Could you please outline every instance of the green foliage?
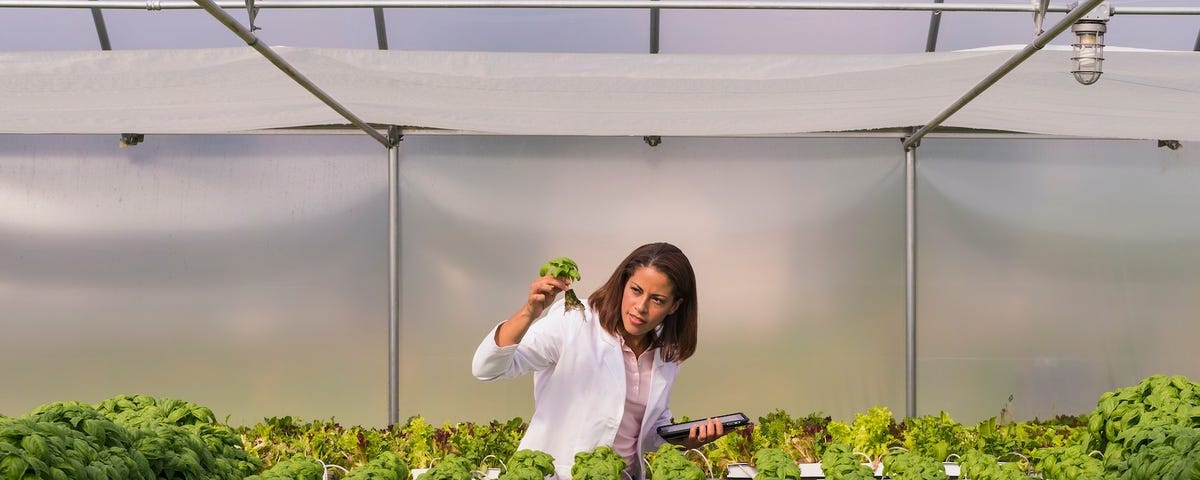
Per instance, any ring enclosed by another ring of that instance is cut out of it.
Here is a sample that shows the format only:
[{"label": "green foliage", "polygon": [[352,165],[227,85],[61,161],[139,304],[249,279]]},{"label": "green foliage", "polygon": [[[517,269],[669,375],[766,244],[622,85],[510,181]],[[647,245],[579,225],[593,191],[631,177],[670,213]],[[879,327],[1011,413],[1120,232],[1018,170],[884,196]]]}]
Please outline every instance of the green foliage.
[{"label": "green foliage", "polygon": [[883,475],[894,480],[949,480],[941,461],[910,451],[894,451],[883,457]]},{"label": "green foliage", "polygon": [[572,480],[620,480],[627,465],[624,459],[615,452],[610,446],[600,446],[589,452],[580,452],[575,455],[574,463],[571,469]]},{"label": "green foliage", "polygon": [[[539,276],[550,275],[557,278],[563,278],[573,281],[579,281],[581,278],[577,264],[573,260],[568,257],[559,257],[548,261],[539,269]],[[582,309],[583,305],[573,290],[574,289],[568,289],[565,294],[565,309],[569,311],[577,309]]]},{"label": "green foliage", "polygon": [[939,462],[943,461],[952,454],[960,455],[966,451],[972,443],[972,436],[967,428],[953,420],[944,410],[935,416],[924,416],[909,418],[904,420],[906,427],[904,433],[903,446],[912,453],[934,459]]},{"label": "green foliage", "polygon": [[1017,463],[999,463],[996,457],[976,450],[970,450],[963,454],[960,461],[961,477],[973,480],[1025,480],[1029,478]]},{"label": "green foliage", "polygon": [[431,466],[433,461],[443,456],[436,449],[434,440],[436,428],[427,422],[420,416],[409,417],[406,424],[401,430],[401,434],[404,439],[405,448],[403,457],[407,464],[417,468],[425,468]]},{"label": "green foliage", "polygon": [[1084,433],[1081,429],[1064,426],[1058,426],[1028,422],[998,423],[997,418],[992,417],[976,426],[973,432],[975,449],[993,456],[1002,457],[1015,453],[1028,457],[1036,449],[1065,446],[1069,444],[1082,442]]},{"label": "green foliage", "polygon": [[1041,473],[1043,477],[1058,480],[1102,480],[1106,478],[1102,461],[1089,455],[1085,445],[1080,444],[1063,447],[1052,447],[1035,450],[1032,455],[1035,471]]},{"label": "green foliage", "polygon": [[292,458],[279,462],[261,474],[247,477],[244,480],[321,480],[325,470],[319,460],[303,455],[297,455]]},{"label": "green foliage", "polygon": [[204,478],[218,480],[240,480],[262,469],[262,462],[246,451],[241,440],[232,429],[217,422],[211,409],[178,399],[152,397],[145,395],[121,395],[102,401],[96,409],[128,429],[136,438],[134,447],[144,455],[157,478],[163,480]]},{"label": "green foliage", "polygon": [[442,458],[431,468],[422,475],[419,480],[470,480],[476,467],[474,463],[463,457],[453,454],[449,454]]},{"label": "green foliage", "polygon": [[1188,428],[1200,428],[1200,384],[1189,381],[1186,377],[1155,375],[1145,379],[1136,385],[1104,393],[1100,398],[1096,408],[1089,416],[1089,449],[1102,451],[1106,462],[1115,465],[1153,438],[1158,438],[1177,427]]},{"label": "green foliage", "polygon": [[774,448],[765,448],[759,450],[754,457],[754,463],[757,473],[754,478],[757,480],[800,480],[801,476],[800,471],[796,463],[785,453],[782,450]]},{"label": "green foliage", "polygon": [[730,463],[750,463],[755,453],[759,450],[770,446],[768,439],[762,435],[761,429],[755,423],[751,423],[745,427],[739,428],[706,445],[702,449],[705,455],[718,471],[725,471]]},{"label": "green foliage", "polygon": [[651,477],[656,480],[706,480],[706,475],[702,469],[687,459],[677,446],[669,443],[663,443],[654,454],[650,464]]},{"label": "green foliage", "polygon": [[777,409],[760,418],[759,416],[757,427],[767,445],[781,450],[790,457],[797,459],[802,462],[814,463],[820,458],[820,449],[828,433],[826,427],[832,419],[819,412],[813,413],[807,416],[794,419],[783,410]]},{"label": "green foliage", "polygon": [[830,422],[827,428],[832,442],[848,444],[854,451],[868,455],[873,461],[879,459],[888,452],[890,447],[899,446],[901,441],[892,433],[898,428],[888,407],[878,406],[870,408],[866,414],[857,414],[852,424],[835,421]]},{"label": "green foliage", "polygon": [[344,480],[408,480],[410,473],[408,466],[394,454],[390,452],[385,452],[370,460],[366,465],[354,469],[346,476]]},{"label": "green foliage", "polygon": [[256,425],[241,430],[248,450],[263,458],[267,465],[298,455],[306,455],[353,469],[364,466],[381,455],[394,454],[399,461],[412,468],[427,468],[446,455],[455,454],[477,465],[489,454],[504,458],[514,453],[525,428],[522,418],[517,417],[506,422],[494,421],[484,424],[465,422],[455,424],[445,423],[440,428],[430,424],[421,416],[410,417],[404,424],[380,429],[357,427],[344,427],[333,420],[304,422],[289,416],[268,418]]},{"label": "green foliage", "polygon": [[556,471],[552,456],[545,452],[525,449],[515,452],[506,464],[507,470],[499,477],[508,480],[540,480]]},{"label": "green foliage", "polygon": [[548,261],[542,266],[539,272],[539,276],[543,276],[550,275],[557,278],[566,278],[573,281],[579,281],[581,278],[578,267],[575,261],[568,257],[559,257]]},{"label": "green foliage", "polygon": [[463,457],[477,465],[481,463],[486,456],[491,455],[501,458],[507,458],[515,452],[524,430],[523,421],[519,418],[515,418],[505,423],[494,420],[487,424],[464,422],[454,424],[444,423],[442,427],[434,432],[434,440],[435,450]]},{"label": "green foliage", "polygon": [[38,479],[61,480],[74,479],[97,480],[149,480],[156,478],[145,458],[133,446],[132,436],[122,427],[96,412],[92,407],[74,402],[58,402],[40,407],[34,413],[18,419],[8,418],[0,419],[0,479]]},{"label": "green foliage", "polygon": [[254,447],[270,453],[273,449],[277,459],[299,454],[307,455],[326,462],[352,467],[366,464],[369,460],[387,452],[393,453],[398,433],[393,429],[370,429],[359,427],[344,427],[334,419],[299,423],[290,417],[268,419],[265,428],[257,432],[270,436],[277,432],[283,434],[277,443],[259,436],[253,442]]},{"label": "green foliage", "polygon": [[827,445],[821,458],[821,469],[827,480],[875,480],[874,471],[862,463],[862,458],[857,455],[849,445],[842,443],[832,443]]},{"label": "green foliage", "polygon": [[1137,447],[1122,458],[1106,459],[1106,465],[1108,472],[1115,473],[1117,480],[1156,480],[1160,479],[1183,480],[1193,480],[1200,479],[1200,429],[1175,425],[1161,428],[1147,429],[1134,433],[1130,441],[1136,442]]}]

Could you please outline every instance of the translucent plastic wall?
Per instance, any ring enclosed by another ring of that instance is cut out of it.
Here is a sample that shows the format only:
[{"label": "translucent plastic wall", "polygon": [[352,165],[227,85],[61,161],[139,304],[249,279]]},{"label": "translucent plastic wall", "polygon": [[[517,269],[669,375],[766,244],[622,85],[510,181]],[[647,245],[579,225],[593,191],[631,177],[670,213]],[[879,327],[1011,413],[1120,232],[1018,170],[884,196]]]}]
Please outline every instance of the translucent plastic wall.
[{"label": "translucent plastic wall", "polygon": [[758,416],[778,407],[798,414],[818,410],[845,416],[879,403],[902,411],[904,334],[903,159],[894,140],[732,139],[668,139],[653,149],[637,138],[612,139],[477,137],[417,137],[403,142],[402,183],[404,316],[401,403],[406,411],[419,411],[437,418],[528,418],[532,410],[532,379],[483,383],[470,379],[470,356],[491,327],[517,310],[544,260],[565,254],[579,261],[583,280],[575,286],[581,295],[591,294],[633,248],[661,240],[676,244],[689,256],[697,273],[700,315],[700,340],[697,354],[684,364],[671,397],[674,414],[695,417],[739,411]]},{"label": "translucent plastic wall", "polygon": [[[652,240],[676,243],[691,257],[700,281],[701,337],[698,353],[682,369],[671,402],[677,415],[697,416],[740,410],[756,417],[778,407],[799,415],[819,410],[845,420],[875,404],[904,412],[904,158],[895,139],[667,139],[653,149],[637,138],[590,138],[409,136],[401,145],[401,418],[420,413],[436,422],[530,416],[531,380],[480,383],[469,376],[470,355],[489,328],[517,309],[541,261],[567,254],[582,264],[581,294],[590,294],[632,248]],[[120,393],[144,393],[190,399],[239,424],[285,414],[381,427],[387,420],[387,154],[364,135],[319,136],[150,136],[139,146],[119,150],[115,136],[0,136],[0,380],[0,413],[16,415],[53,400],[95,401]],[[1178,151],[1156,148],[1152,142],[926,139],[918,160],[918,414],[945,410],[964,423],[996,415],[1006,406],[1018,419],[1089,411],[1100,393],[1153,373],[1179,373],[1200,379],[1200,362],[1191,354],[1200,283],[1200,221],[1192,211],[1200,201],[1200,158],[1191,144]]]},{"label": "translucent plastic wall", "polygon": [[927,140],[920,149],[918,183],[919,239],[918,276],[918,414],[946,410],[962,422],[999,415],[1005,407],[1017,419],[1090,412],[1102,392],[1135,383],[1151,373],[1181,374],[1200,379],[1200,361],[1193,351],[1200,334],[1200,215],[1200,153],[1192,143],[1177,151],[1156,147],[1155,141]]},{"label": "translucent plastic wall", "polygon": [[[738,410],[760,415],[774,408],[849,414],[878,403],[903,408],[903,351],[902,162],[894,140],[670,139],[653,149],[637,138],[604,139],[413,136],[402,143],[402,266],[401,417],[419,413],[436,421],[530,416],[531,381],[481,383],[469,376],[470,355],[489,328],[516,310],[542,261],[552,256],[571,255],[583,265],[580,293],[590,294],[632,248],[650,241],[671,241],[689,253],[698,273],[702,325],[699,352],[683,369],[673,397],[677,414],[695,416]],[[118,150],[115,137],[8,137],[0,145],[0,188],[3,198],[0,268],[0,363],[7,367],[0,411],[14,416],[47,401],[71,399],[93,402],[122,392],[182,397],[208,406],[237,424],[282,414],[380,426],[386,419],[387,301],[386,152],[364,136],[149,137],[141,146]]]},{"label": "translucent plastic wall", "polygon": [[186,399],[210,407],[219,418],[238,424],[255,422],[267,416],[335,417],[355,422],[386,423],[387,222],[387,152],[364,137],[148,136],[143,144],[122,150],[112,136],[0,136],[0,380],[0,413],[18,416],[48,401],[75,400],[93,403],[117,394],[142,393]]}]

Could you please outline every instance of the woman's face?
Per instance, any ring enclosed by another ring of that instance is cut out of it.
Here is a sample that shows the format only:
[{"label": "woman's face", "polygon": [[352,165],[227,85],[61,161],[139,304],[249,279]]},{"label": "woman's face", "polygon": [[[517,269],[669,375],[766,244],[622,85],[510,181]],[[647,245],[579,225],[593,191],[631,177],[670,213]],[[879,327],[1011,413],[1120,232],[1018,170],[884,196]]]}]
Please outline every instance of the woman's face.
[{"label": "woman's face", "polygon": [[675,298],[673,284],[665,274],[652,267],[638,267],[626,282],[622,302],[622,320],[625,331],[633,338],[640,338],[648,334],[664,321],[667,316],[675,312],[680,306],[682,299]]}]

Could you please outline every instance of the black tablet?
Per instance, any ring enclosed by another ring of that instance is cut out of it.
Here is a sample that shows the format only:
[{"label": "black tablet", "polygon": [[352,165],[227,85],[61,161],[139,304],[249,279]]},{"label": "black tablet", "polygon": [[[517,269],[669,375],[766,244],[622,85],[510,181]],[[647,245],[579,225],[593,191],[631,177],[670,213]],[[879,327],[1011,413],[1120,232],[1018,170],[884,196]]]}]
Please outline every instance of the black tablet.
[{"label": "black tablet", "polygon": [[[657,433],[666,440],[674,440],[688,438],[691,427],[707,422],[707,417],[702,419],[679,423],[661,426],[657,428]],[[726,431],[749,424],[749,418],[740,412],[718,416],[716,419],[722,423]]]}]

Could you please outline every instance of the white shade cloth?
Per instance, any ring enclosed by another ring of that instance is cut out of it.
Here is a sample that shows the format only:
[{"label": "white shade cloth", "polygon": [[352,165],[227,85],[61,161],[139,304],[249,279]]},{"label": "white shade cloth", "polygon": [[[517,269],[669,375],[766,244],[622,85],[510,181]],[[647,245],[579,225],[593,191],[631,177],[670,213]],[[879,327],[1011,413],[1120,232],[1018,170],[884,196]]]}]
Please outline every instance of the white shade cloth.
[{"label": "white shade cloth", "polygon": [[[1020,46],[968,51],[869,55],[762,55],[600,54],[390,51],[275,47],[278,52],[308,78],[368,123],[517,135],[652,135],[675,136],[776,135],[918,126],[928,122],[1015,53]],[[214,133],[349,123],[249,47],[218,49],[0,53],[0,133]],[[1070,49],[1047,49],[1039,52],[945,122],[943,126],[1043,134],[1111,138],[1200,140],[1200,53],[1108,49],[1101,81],[1088,87],[1074,82]]]}]

